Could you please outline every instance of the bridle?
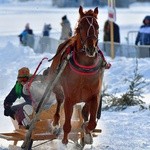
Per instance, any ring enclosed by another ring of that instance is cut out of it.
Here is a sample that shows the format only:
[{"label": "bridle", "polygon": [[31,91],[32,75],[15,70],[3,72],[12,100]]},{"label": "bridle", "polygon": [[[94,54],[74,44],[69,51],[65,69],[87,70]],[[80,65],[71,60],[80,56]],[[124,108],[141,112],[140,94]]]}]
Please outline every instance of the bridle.
[{"label": "bridle", "polygon": [[[81,34],[81,33],[80,29],[81,30],[79,26],[79,31],[81,41],[83,48],[85,45],[85,41],[86,43],[87,39],[92,38],[96,38],[98,42],[98,36],[96,34],[96,30],[94,26],[94,21],[95,19],[97,23],[97,19],[93,16],[85,16],[83,17],[79,20],[78,27],[83,19],[87,19],[86,20],[89,25],[89,27],[86,34],[86,37],[83,41],[83,38]],[[93,29],[93,33],[94,33],[91,37],[90,32],[91,29]],[[92,18],[90,22],[89,18]]]}]

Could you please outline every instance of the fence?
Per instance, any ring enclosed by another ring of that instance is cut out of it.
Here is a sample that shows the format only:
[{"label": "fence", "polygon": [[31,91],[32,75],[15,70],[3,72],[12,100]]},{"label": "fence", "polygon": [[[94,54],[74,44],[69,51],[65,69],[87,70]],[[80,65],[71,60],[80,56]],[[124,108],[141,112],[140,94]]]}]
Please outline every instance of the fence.
[{"label": "fence", "polygon": [[[150,57],[150,46],[137,46],[133,45],[123,44],[114,43],[114,48],[115,56],[121,56],[129,58],[135,58],[133,57],[141,58]],[[110,42],[102,42],[104,43],[99,43],[99,46],[101,50],[106,54],[104,55],[111,56],[111,46]]]},{"label": "fence", "polygon": [[[62,41],[52,38],[46,37],[34,36],[29,35],[28,37],[27,44],[29,46],[36,52],[34,53],[41,53],[45,52],[52,53],[56,53],[58,46]],[[126,44],[122,44],[114,43],[114,46],[115,56],[121,56],[131,58],[135,57],[140,58],[150,57],[150,46],[138,46]],[[110,49],[111,49],[111,45],[110,42],[103,42],[99,43],[99,45],[100,49],[106,54],[104,55],[111,56]],[[34,41],[33,39],[34,37]]]},{"label": "fence", "polygon": [[[27,45],[31,47],[32,49],[33,47],[34,52],[37,53],[41,53],[45,52],[50,53],[56,53],[56,51],[58,47],[58,45],[63,41],[52,38],[44,36],[44,37],[39,36],[35,36],[33,37],[32,35],[28,35],[27,40]],[[33,39],[34,37],[34,41]]]},{"label": "fence", "polygon": [[134,45],[135,43],[136,38],[138,33],[138,31],[129,31],[127,34],[127,43],[131,45]]}]

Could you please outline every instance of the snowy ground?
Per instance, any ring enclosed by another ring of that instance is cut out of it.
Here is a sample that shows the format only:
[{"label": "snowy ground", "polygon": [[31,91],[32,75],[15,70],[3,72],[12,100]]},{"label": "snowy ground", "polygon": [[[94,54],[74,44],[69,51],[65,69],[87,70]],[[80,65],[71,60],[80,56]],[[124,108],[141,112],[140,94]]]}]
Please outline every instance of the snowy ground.
[{"label": "snowy ground", "polygon": [[[44,56],[50,58],[55,54],[46,53],[42,54],[35,54],[33,50],[28,47],[22,47],[19,43],[17,36],[22,30],[27,22],[30,22],[31,26],[34,30],[34,34],[41,34],[42,28],[45,23],[51,23],[53,28],[53,33],[60,31],[60,22],[62,15],[67,14],[70,20],[73,28],[74,27],[78,17],[78,8],[72,8],[64,9],[52,8],[48,2],[45,6],[44,1],[41,6],[39,3],[34,4],[34,6],[30,3],[25,3],[25,5],[15,3],[11,4],[0,5],[0,18],[1,22],[0,27],[0,92],[0,120],[1,118],[0,127],[0,132],[8,132],[13,130],[13,127],[9,118],[3,115],[3,101],[4,99],[15,83],[18,69],[24,66],[30,67],[32,73],[34,72],[38,64]],[[97,150],[150,150],[150,142],[149,144],[150,136],[149,132],[150,130],[150,110],[143,110],[139,111],[139,106],[136,107],[131,107],[121,112],[117,112],[103,111],[101,119],[98,123],[98,127],[102,128],[102,133],[95,139],[92,147],[88,146],[85,147],[85,150],[90,150],[88,149]],[[116,93],[120,94],[126,91],[129,85],[125,85],[124,79],[132,77],[136,64],[135,58],[130,58],[118,57],[113,60],[108,57],[105,58],[112,63],[112,68],[105,71],[104,82],[108,87],[108,92],[112,93]],[[150,3],[143,6],[138,4],[133,6],[129,9],[117,9],[117,23],[120,24],[122,42],[125,43],[125,39],[128,30],[138,30],[144,17],[149,14]],[[150,83],[150,58],[143,59],[138,59],[139,67],[139,73],[142,74],[147,83]],[[107,8],[99,8],[99,16],[100,30],[102,30],[104,21],[107,19]],[[143,89],[143,99],[146,103],[146,106],[150,105],[150,84]],[[0,139],[0,149],[8,149],[8,144],[13,143],[2,139]],[[49,66],[48,62],[44,61],[40,70]],[[60,145],[54,149],[68,149]],[[46,146],[42,149],[48,149]]]}]

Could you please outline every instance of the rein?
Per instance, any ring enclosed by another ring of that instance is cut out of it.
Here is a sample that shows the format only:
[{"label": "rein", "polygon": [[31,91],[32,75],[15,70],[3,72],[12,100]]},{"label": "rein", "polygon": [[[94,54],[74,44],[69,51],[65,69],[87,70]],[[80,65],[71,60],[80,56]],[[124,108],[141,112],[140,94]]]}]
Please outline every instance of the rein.
[{"label": "rein", "polygon": [[34,100],[30,91],[30,87],[35,77],[38,70],[42,63],[45,59],[48,60],[47,56],[46,58],[45,56],[40,62],[37,67],[34,73],[31,77],[27,85],[27,90],[31,99],[33,104],[35,105],[35,100]]}]

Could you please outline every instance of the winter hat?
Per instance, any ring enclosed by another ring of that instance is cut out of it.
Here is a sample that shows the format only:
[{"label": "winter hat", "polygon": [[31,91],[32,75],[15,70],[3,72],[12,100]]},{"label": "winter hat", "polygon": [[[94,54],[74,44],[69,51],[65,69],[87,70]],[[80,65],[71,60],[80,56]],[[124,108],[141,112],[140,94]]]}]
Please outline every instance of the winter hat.
[{"label": "winter hat", "polygon": [[18,70],[18,78],[29,78],[30,74],[30,70],[26,67],[24,67]]},{"label": "winter hat", "polygon": [[65,16],[62,17],[62,20],[66,20],[67,18],[66,14]]},{"label": "winter hat", "polygon": [[25,26],[26,29],[29,29],[30,27],[29,23],[28,22]]},{"label": "winter hat", "polygon": [[146,16],[143,21],[144,25],[145,24],[145,20],[149,20],[150,22],[150,16]]}]

